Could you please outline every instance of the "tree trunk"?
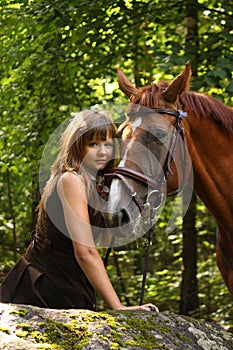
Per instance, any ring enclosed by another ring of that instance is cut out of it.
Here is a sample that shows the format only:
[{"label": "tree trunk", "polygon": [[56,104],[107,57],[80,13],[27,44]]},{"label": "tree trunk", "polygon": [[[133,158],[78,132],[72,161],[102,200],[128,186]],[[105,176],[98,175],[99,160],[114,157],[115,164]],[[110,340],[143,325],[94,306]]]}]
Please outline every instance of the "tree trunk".
[{"label": "tree trunk", "polygon": [[194,192],[189,207],[189,208],[183,220],[183,250],[182,254],[183,262],[183,268],[181,290],[180,306],[179,311],[181,314],[188,315],[192,314],[195,311],[197,311],[199,305],[198,296],[197,270],[197,236],[195,227],[196,219],[196,196]]},{"label": "tree trunk", "polygon": [[[196,311],[197,311],[199,305],[198,294],[197,269],[197,235],[195,227],[196,225],[196,195],[193,194],[188,210],[183,219],[183,250],[182,254],[183,262],[183,268],[181,288],[180,306],[179,310],[181,314],[189,315]],[[193,76],[197,76],[199,42],[198,33],[198,0],[189,0],[186,5],[186,22],[187,26],[186,43],[186,54],[191,62]]]},{"label": "tree trunk", "polygon": [[198,25],[198,0],[188,0],[186,6],[186,40],[185,47],[186,55],[191,63],[192,71],[192,76],[198,77],[197,76],[197,71],[199,60],[199,46]]}]

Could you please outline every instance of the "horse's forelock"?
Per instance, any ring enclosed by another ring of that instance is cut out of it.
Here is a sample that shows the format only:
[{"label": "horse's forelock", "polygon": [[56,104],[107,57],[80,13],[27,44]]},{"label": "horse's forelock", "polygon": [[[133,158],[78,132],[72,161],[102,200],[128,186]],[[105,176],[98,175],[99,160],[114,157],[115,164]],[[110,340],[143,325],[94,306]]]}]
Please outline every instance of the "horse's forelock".
[{"label": "horse's forelock", "polygon": [[149,84],[151,85],[147,85],[141,88],[137,94],[133,97],[132,102],[132,103],[141,105],[142,106],[150,108],[153,108],[158,106],[159,99],[161,94],[161,91],[158,85],[154,84]]},{"label": "horse's forelock", "polygon": [[165,107],[171,107],[170,104],[167,106],[168,103],[164,100],[163,96],[164,90],[165,92],[169,85],[166,81],[160,81],[158,84],[152,83],[143,87],[139,88],[136,94],[131,96],[131,103],[128,108],[128,114],[131,121],[132,121],[139,112],[140,111],[140,107],[139,106],[150,108]]},{"label": "horse's forelock", "polygon": [[168,88],[169,84],[169,83],[165,81],[162,81],[158,83],[159,90],[162,92],[163,92]]}]

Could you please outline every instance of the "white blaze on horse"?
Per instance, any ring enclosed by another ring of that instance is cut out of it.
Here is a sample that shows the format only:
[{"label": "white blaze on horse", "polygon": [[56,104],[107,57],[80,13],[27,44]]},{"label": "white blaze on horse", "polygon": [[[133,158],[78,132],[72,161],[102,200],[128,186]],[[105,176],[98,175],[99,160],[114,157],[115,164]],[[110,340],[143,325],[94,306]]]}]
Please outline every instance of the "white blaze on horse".
[{"label": "white blaze on horse", "polygon": [[185,70],[170,83],[162,82],[138,88],[131,83],[120,69],[118,69],[118,79],[120,88],[130,100],[128,108],[128,119],[120,126],[119,131],[121,138],[121,162],[114,172],[110,190],[108,212],[106,220],[110,227],[118,228],[122,234],[137,232],[138,228],[147,219],[149,210],[162,210],[164,196],[179,189],[188,179],[192,166],[194,174],[194,189],[215,218],[218,227],[217,242],[217,262],[226,285],[233,295],[233,180],[232,176],[233,164],[233,110],[218,100],[209,96],[189,90],[191,74],[190,64],[187,62]]}]

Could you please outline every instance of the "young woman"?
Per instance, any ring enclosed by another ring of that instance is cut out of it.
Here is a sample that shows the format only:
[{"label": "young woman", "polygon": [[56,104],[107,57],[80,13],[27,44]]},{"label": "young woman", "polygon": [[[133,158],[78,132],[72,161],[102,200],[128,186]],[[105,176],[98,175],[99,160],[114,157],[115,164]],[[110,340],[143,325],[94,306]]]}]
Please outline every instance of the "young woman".
[{"label": "young woman", "polygon": [[80,308],[96,310],[95,291],[99,294],[111,309],[137,309],[159,311],[154,305],[150,304],[128,307],[122,305],[111,283],[97,249],[95,240],[98,240],[104,225],[99,204],[101,200],[96,189],[96,178],[101,178],[102,174],[113,166],[115,150],[115,143],[116,129],[111,119],[105,111],[91,110],[86,110],[75,115],[63,134],[60,151],[53,165],[50,178],[45,187],[39,206],[38,218],[35,235],[24,256],[19,260],[6,277],[1,286],[1,301],[22,304],[28,304],[40,307],[57,308]]}]

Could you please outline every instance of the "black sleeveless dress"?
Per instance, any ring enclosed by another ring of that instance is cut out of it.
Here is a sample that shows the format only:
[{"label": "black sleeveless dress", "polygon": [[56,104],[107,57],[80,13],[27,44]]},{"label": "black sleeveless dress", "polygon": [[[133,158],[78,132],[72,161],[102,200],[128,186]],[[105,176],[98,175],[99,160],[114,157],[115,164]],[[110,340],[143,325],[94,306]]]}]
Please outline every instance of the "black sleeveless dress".
[{"label": "black sleeveless dress", "polygon": [[26,304],[41,307],[60,309],[80,308],[92,310],[96,310],[95,292],[76,260],[74,255],[73,246],[66,227],[64,217],[62,205],[55,189],[47,201],[45,221],[43,227],[43,232],[37,232],[23,257],[20,259],[7,275],[1,285],[1,302],[7,302],[19,304]]}]

